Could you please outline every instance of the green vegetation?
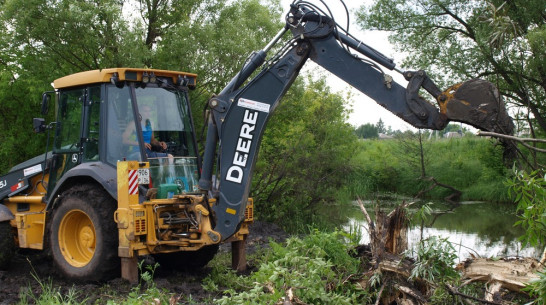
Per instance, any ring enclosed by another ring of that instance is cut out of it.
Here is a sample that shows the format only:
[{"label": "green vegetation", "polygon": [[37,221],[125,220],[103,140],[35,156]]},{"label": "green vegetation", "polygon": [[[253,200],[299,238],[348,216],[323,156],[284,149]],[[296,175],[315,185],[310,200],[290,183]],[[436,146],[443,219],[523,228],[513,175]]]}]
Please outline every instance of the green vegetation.
[{"label": "green vegetation", "polygon": [[[502,182],[508,177],[509,171],[504,167],[502,157],[502,147],[494,146],[490,140],[469,136],[469,137],[450,139],[423,139],[424,164],[426,177],[434,177],[437,181],[451,186],[461,191],[463,200],[469,200],[508,201],[507,190]],[[407,134],[398,136],[396,140],[368,140],[360,142],[360,146],[354,158],[354,163],[360,167],[363,173],[352,183],[358,183],[372,192],[393,192],[413,196],[429,187],[431,183],[421,178],[420,151],[418,139]],[[441,199],[451,194],[451,190],[437,187],[426,194],[428,198]]]},{"label": "green vegetation", "polygon": [[430,282],[438,283],[444,280],[449,280],[458,278],[459,274],[453,269],[453,267],[457,258],[456,252],[452,244],[445,239],[433,236],[423,240],[412,249],[405,252],[406,257],[416,257],[414,266],[408,279],[411,280],[418,278],[424,279]]},{"label": "green vegetation", "polygon": [[[189,295],[182,295],[158,287],[154,281],[154,275],[157,265],[140,266],[141,281],[126,294],[120,294],[107,284],[99,288],[100,298],[94,299],[93,304],[121,305],[143,304],[274,304],[289,299],[296,303],[311,304],[371,304],[379,297],[382,285],[392,289],[399,279],[389,277],[379,272],[368,274],[369,263],[366,257],[360,257],[356,254],[354,241],[360,240],[359,231],[355,230],[352,234],[339,231],[328,233],[312,230],[304,237],[291,237],[283,244],[270,242],[270,249],[264,249],[250,256],[249,260],[255,267],[249,275],[239,275],[229,267],[230,253],[220,253],[211,263],[211,269],[208,276],[202,282],[202,288],[211,295],[196,301]],[[455,257],[453,247],[440,238],[429,238],[406,252],[406,257],[414,258],[415,262],[409,281],[433,283],[433,289],[427,293],[428,303],[437,305],[452,304],[462,300],[445,289],[449,286],[461,286],[459,292],[478,299],[483,296],[483,288],[481,284],[462,285],[458,273],[452,268]],[[54,285],[50,279],[34,278],[39,284],[39,290],[33,290],[29,287],[21,290],[19,304],[90,304],[90,298],[72,288],[62,288]],[[528,289],[531,296],[537,298],[536,304],[543,304],[545,277],[543,273],[541,280],[532,283]],[[527,302],[526,296],[515,296]]]},{"label": "green vegetation", "polygon": [[[525,229],[525,234],[520,238],[525,242],[534,245],[546,247],[546,178],[544,175],[544,170],[536,170],[530,173],[523,170],[514,169],[513,177],[506,182],[511,196],[518,205],[518,215],[520,219],[515,225],[518,225]],[[542,305],[546,304],[546,271],[538,272],[539,278],[531,282],[525,289],[531,296],[537,299],[531,304],[538,304]]]},{"label": "green vegetation", "polygon": [[342,94],[334,92],[327,86],[324,79],[316,80],[308,79],[306,84],[298,83],[290,90],[274,116],[270,120],[268,128],[264,134],[256,167],[250,195],[255,198],[257,215],[260,219],[283,224],[284,229],[293,232],[304,232],[307,228],[307,224],[316,224],[323,223],[327,226],[329,222],[317,216],[317,211],[326,205],[337,204],[348,206],[350,200],[338,201],[340,191],[346,184],[346,177],[355,171],[352,159],[357,145],[352,126],[346,123],[347,111],[345,107],[346,100]]},{"label": "green vegetation", "polygon": [[528,286],[524,288],[525,291],[529,293],[532,298],[536,298],[534,302],[530,303],[531,304],[535,304],[542,305],[546,304],[546,271],[542,272],[538,272],[539,279],[532,281]]},{"label": "green vegetation", "polygon": [[158,288],[154,282],[154,272],[160,266],[156,263],[155,265],[147,265],[143,267],[142,261],[139,265],[140,275],[140,281],[138,285],[134,286],[128,296],[121,296],[111,300],[107,300],[106,305],[127,305],[150,304],[170,304],[173,297],[173,294],[165,290]]},{"label": "green vegetation", "polygon": [[35,279],[39,284],[41,291],[37,296],[29,285],[26,289],[22,289],[20,293],[20,298],[19,305],[24,305],[32,303],[39,305],[53,305],[76,304],[85,304],[86,300],[83,296],[76,291],[74,287],[68,289],[68,292],[62,293],[60,287],[55,287],[53,284],[51,279],[44,280],[40,280],[37,276],[33,275]]},{"label": "green vegetation", "polygon": [[542,0],[481,0],[469,2],[465,0],[374,0],[361,7],[357,13],[359,26],[367,30],[381,30],[390,33],[389,41],[407,54],[402,65],[407,69],[425,69],[437,81],[444,80],[440,88],[445,88],[453,83],[478,77],[487,79],[495,84],[503,94],[506,102],[522,109],[517,115],[523,122],[546,131],[546,84],[543,80],[546,76],[546,51],[543,46],[546,40],[546,25],[544,15],[546,8],[546,2]]},{"label": "green vegetation", "polygon": [[534,171],[530,174],[522,170],[514,169],[514,174],[512,178],[506,182],[509,188],[509,193],[518,205],[519,219],[521,220],[515,223],[525,229],[525,234],[521,237],[525,242],[534,245],[546,245],[546,181],[543,172],[539,171]]},{"label": "green vegetation", "polygon": [[215,300],[215,304],[273,304],[284,298],[288,298],[288,291],[293,294],[293,299],[306,304],[357,304],[368,303],[370,295],[357,284],[348,279],[359,271],[359,259],[351,256],[349,252],[348,244],[344,242],[343,235],[338,232],[330,233],[313,232],[302,239],[293,237],[288,239],[285,246],[275,243],[270,244],[272,249],[261,256],[258,270],[248,276],[240,276],[232,281],[226,282],[224,277],[218,277],[214,275],[225,274],[225,271],[215,272],[209,279],[206,285],[211,289],[226,285],[226,283],[236,283],[236,286],[228,286],[222,298]]},{"label": "green vegetation", "polygon": [[[95,300],[93,304],[120,305],[129,305],[152,304],[156,305],[165,304],[175,304],[179,301],[186,301],[191,304],[191,296],[184,300],[181,300],[181,296],[177,296],[173,293],[163,289],[158,288],[154,281],[154,274],[159,265],[145,265],[141,262],[138,266],[140,271],[140,280],[138,284],[132,287],[130,292],[126,295],[120,295],[106,284],[99,290],[104,292],[106,297]],[[40,279],[33,271],[33,277],[39,285],[40,291],[36,292],[29,286],[21,289],[19,305],[33,304],[40,305],[67,305],[90,304],[90,297],[82,292],[77,290],[74,286],[68,289],[54,285],[51,278],[45,279]]]}]

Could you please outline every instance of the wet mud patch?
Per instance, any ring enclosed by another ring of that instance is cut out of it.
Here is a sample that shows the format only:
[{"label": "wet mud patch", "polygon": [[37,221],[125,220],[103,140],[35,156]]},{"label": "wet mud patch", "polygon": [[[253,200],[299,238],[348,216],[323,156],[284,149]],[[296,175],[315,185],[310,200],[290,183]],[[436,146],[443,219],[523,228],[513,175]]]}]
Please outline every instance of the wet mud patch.
[{"label": "wet mud patch", "polygon": [[[126,298],[135,286],[120,278],[115,279],[102,283],[74,283],[59,276],[55,271],[51,261],[44,251],[39,251],[20,249],[6,270],[0,270],[0,305],[15,304],[21,301],[21,291],[32,291],[32,295],[39,296],[42,292],[42,285],[52,282],[53,287],[59,289],[62,295],[67,295],[71,289],[77,293],[79,301],[84,300],[89,304],[105,304],[107,299],[120,301]],[[218,293],[211,293],[204,290],[201,283],[210,273],[212,269],[208,267],[192,272],[184,272],[164,269],[160,267],[154,271],[154,283],[157,288],[164,290],[178,299],[178,303],[185,304],[190,298],[193,304],[208,304],[214,297],[219,297]],[[250,233],[247,239],[247,253],[252,254],[259,250],[268,248],[270,239],[276,242],[282,242],[289,236],[278,225],[257,221],[250,226]],[[220,252],[231,252],[230,244],[225,244],[220,247]],[[145,263],[153,264],[153,259]],[[144,283],[141,288],[146,289]]]}]

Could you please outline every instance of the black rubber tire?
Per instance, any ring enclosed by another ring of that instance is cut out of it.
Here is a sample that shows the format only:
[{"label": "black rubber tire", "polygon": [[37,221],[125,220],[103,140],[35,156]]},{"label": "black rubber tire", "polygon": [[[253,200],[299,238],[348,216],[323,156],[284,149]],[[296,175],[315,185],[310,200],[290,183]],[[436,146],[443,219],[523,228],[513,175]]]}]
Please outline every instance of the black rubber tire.
[{"label": "black rubber tire", "polygon": [[214,257],[218,251],[220,245],[212,245],[210,246],[206,246],[196,251],[184,251],[169,253],[158,254],[154,256],[156,260],[162,268],[167,269],[172,269],[180,271],[196,271],[206,266]]},{"label": "black rubber tire", "polygon": [[16,247],[13,230],[8,220],[0,223],[0,270],[5,270],[9,265],[16,251]]},{"label": "black rubber tire", "polygon": [[[118,255],[118,235],[117,226],[114,220],[114,213],[117,207],[116,201],[98,185],[86,184],[73,187],[62,194],[60,203],[53,213],[49,235],[51,253],[53,261],[61,275],[69,279],[80,282],[97,281],[103,281],[120,276],[120,259]],[[84,244],[81,240],[84,235],[91,232],[93,237],[83,252],[90,255],[80,260],[74,259],[81,251],[76,245]],[[73,227],[75,232],[87,230],[83,233],[74,233],[74,237],[68,228]],[[72,215],[83,216],[85,221],[78,222],[78,218]],[[71,250],[61,245],[71,245]],[[59,230],[64,233],[60,237]],[[81,225],[82,222],[88,226]],[[71,217],[76,219],[71,221]]]}]

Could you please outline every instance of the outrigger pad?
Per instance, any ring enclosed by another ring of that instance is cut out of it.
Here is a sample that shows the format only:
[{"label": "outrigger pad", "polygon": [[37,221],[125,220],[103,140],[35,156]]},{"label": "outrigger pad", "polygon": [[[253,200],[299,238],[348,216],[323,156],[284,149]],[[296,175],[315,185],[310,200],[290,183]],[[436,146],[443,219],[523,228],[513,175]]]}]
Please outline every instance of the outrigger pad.
[{"label": "outrigger pad", "polygon": [[478,79],[474,79],[458,84],[451,87],[443,93],[450,98],[446,102],[446,114],[449,120],[463,122],[485,131],[489,131],[504,134],[512,134],[514,129],[514,125],[506,110],[505,105],[500,96],[498,89],[489,81]]}]

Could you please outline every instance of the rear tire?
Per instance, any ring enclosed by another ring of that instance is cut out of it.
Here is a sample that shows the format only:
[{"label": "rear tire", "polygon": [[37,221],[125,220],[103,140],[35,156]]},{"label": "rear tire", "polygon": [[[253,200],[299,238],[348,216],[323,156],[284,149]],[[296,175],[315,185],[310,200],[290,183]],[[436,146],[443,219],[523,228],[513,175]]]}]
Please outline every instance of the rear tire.
[{"label": "rear tire", "polygon": [[174,269],[180,271],[195,271],[201,269],[206,266],[208,262],[212,260],[218,251],[220,245],[209,245],[211,246],[206,246],[196,251],[183,251],[170,253],[156,254],[155,258],[162,268],[170,269]]},{"label": "rear tire", "polygon": [[113,216],[116,209],[116,201],[99,186],[87,184],[88,185],[76,186],[62,193],[60,205],[54,210],[49,238],[53,260],[61,274],[67,278],[77,281],[103,281],[119,276],[120,260],[117,254],[118,244],[118,236],[117,227]]},{"label": "rear tire", "polygon": [[13,228],[11,226],[9,221],[0,222],[0,270],[4,270],[8,267],[11,260],[15,254],[16,250],[16,246],[13,232]]}]

